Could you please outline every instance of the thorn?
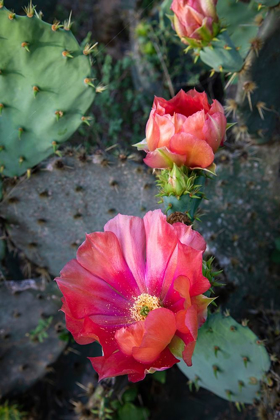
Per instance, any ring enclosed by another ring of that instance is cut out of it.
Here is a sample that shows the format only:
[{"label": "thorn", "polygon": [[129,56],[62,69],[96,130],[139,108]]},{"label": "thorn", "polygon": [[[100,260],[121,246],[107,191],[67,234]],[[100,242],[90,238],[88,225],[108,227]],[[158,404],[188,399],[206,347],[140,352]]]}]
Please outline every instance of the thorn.
[{"label": "thorn", "polygon": [[263,9],[264,5],[260,3],[258,5],[258,11],[262,10],[261,9],[262,7]]},{"label": "thorn", "polygon": [[247,365],[249,361],[249,358],[247,356],[243,356],[245,357],[242,357],[244,364],[245,368],[247,368]]},{"label": "thorn", "polygon": [[194,63],[198,63],[197,62],[200,56],[199,54],[195,54]]},{"label": "thorn", "polygon": [[251,81],[248,81],[243,84],[243,88],[245,96],[247,96],[248,101],[251,112],[253,111],[252,101],[251,99],[251,95],[257,88],[257,86],[255,82]]},{"label": "thorn", "polygon": [[30,52],[29,45],[29,43],[27,42],[22,42],[21,45],[22,48],[26,48],[24,49],[28,52]]},{"label": "thorn", "polygon": [[72,58],[74,57],[70,54],[72,53],[66,50],[65,49],[62,53],[62,56],[66,58]]},{"label": "thorn", "polygon": [[249,320],[245,318],[246,319],[243,319],[241,323],[243,327],[247,327],[249,322]]},{"label": "thorn", "polygon": [[224,316],[227,317],[231,316],[230,315],[230,310],[228,309],[226,309],[225,313],[224,311]]},{"label": "thorn", "polygon": [[84,48],[83,53],[84,55],[88,55],[92,53],[94,49],[98,44],[98,42],[94,43],[96,44],[91,45],[87,43],[85,47]]},{"label": "thorn", "polygon": [[21,156],[19,159],[19,164],[22,164],[24,161],[25,160],[24,157]]},{"label": "thorn", "polygon": [[22,134],[24,130],[21,126],[18,130],[18,135],[19,141],[21,138]]},{"label": "thorn", "polygon": [[93,118],[90,116],[82,116],[81,118],[82,122],[89,126],[90,126],[90,122]]},{"label": "thorn", "polygon": [[264,117],[263,109],[264,110],[271,112],[272,110],[266,107],[266,106],[265,102],[263,102],[259,101],[256,106],[260,115],[260,116],[262,120],[266,119]]},{"label": "thorn", "polygon": [[210,78],[214,76],[215,73],[215,69],[212,69],[210,74]]},{"label": "thorn", "polygon": [[225,46],[224,44],[224,49],[227,50],[232,50],[231,46],[230,48],[227,44]]},{"label": "thorn", "polygon": [[0,117],[2,114],[2,112],[4,108],[4,106],[1,102],[0,105]]},{"label": "thorn", "polygon": [[55,115],[57,119],[57,121],[61,118],[62,118],[64,114],[63,111],[59,110],[57,111],[55,111]]},{"label": "thorn", "polygon": [[14,20],[16,16],[16,14],[12,11],[11,11],[8,16],[9,20]]},{"label": "thorn", "polygon": [[225,392],[230,402],[232,399],[233,393],[229,390],[226,390]]},{"label": "thorn", "polygon": [[214,350],[215,356],[216,358],[218,354],[218,351],[222,351],[221,350],[218,346],[214,346]]},{"label": "thorn", "polygon": [[249,383],[252,385],[257,385],[258,383],[258,379],[254,377],[250,377],[249,379]]},{"label": "thorn", "polygon": [[56,153],[58,146],[56,141],[53,141],[52,144],[53,148],[53,152]]},{"label": "thorn", "polygon": [[36,17],[41,20],[42,20],[43,16],[43,14],[41,10],[38,14],[36,10],[35,10]]},{"label": "thorn", "polygon": [[27,169],[26,176],[27,174],[27,179],[30,179],[31,175],[31,169]]},{"label": "thorn", "polygon": [[236,72],[232,74],[225,87],[226,90],[231,84],[237,75],[237,72]]},{"label": "thorn", "polygon": [[239,389],[239,393],[243,392],[242,391],[242,389],[245,385],[243,381],[239,380],[238,383]]},{"label": "thorn", "polygon": [[236,118],[236,114],[238,107],[238,106],[237,102],[233,99],[227,99],[226,101],[227,105],[224,108],[226,112],[226,117],[230,116],[231,112],[233,114],[233,118]]},{"label": "thorn", "polygon": [[259,56],[259,52],[261,49],[263,45],[263,43],[262,39],[255,37],[257,38],[255,38],[250,41],[251,45],[251,47],[256,54],[258,58]]},{"label": "thorn", "polygon": [[40,90],[39,90],[38,86],[33,86],[33,89],[34,97],[36,97]]},{"label": "thorn", "polygon": [[236,401],[235,404],[236,407],[239,412],[243,411],[241,409],[240,403]]},{"label": "thorn", "polygon": [[85,84],[94,88],[95,88],[94,84],[91,82],[95,79],[91,78],[85,78],[84,81]]},{"label": "thorn", "polygon": [[107,86],[102,85],[98,85],[100,86],[97,86],[96,91],[96,93],[101,93],[107,89]]},{"label": "thorn", "polygon": [[218,379],[218,372],[220,372],[220,370],[218,366],[217,365],[213,365],[212,367],[215,378]]},{"label": "thorn", "polygon": [[0,0],[0,9],[4,7],[4,0]]},{"label": "thorn", "polygon": [[265,346],[265,341],[267,340],[256,340],[256,344],[260,346]]},{"label": "thorn", "polygon": [[276,354],[275,353],[271,355],[270,356],[270,360],[275,363],[278,363],[279,361],[279,360]]},{"label": "thorn", "polygon": [[23,8],[23,9],[25,12],[27,16],[27,17],[31,18],[33,17],[35,12],[36,6],[33,6],[32,0],[30,0],[29,4],[28,6]]},{"label": "thorn", "polygon": [[4,173],[3,172],[5,168],[4,164],[3,166],[2,164],[0,168],[0,173]]},{"label": "thorn", "polygon": [[230,328],[230,331],[235,332],[237,329],[237,327],[232,325]]},{"label": "thorn", "polygon": [[218,71],[223,72],[223,68],[220,64],[219,69],[220,70]]},{"label": "thorn", "polygon": [[51,27],[52,31],[56,31],[60,28],[63,28],[63,25],[60,24],[60,20],[59,22],[57,19],[55,19]]},{"label": "thorn", "polygon": [[0,146],[0,152],[1,152],[6,148],[3,146],[4,145]]},{"label": "thorn", "polygon": [[196,375],[195,377],[194,384],[197,392],[198,392],[200,387],[199,386],[198,381],[199,383],[200,378]]},{"label": "thorn", "polygon": [[63,26],[64,30],[70,31],[68,30],[70,30],[72,25],[73,25],[73,23],[71,19],[72,19],[72,12],[71,10],[68,20],[65,20]]}]

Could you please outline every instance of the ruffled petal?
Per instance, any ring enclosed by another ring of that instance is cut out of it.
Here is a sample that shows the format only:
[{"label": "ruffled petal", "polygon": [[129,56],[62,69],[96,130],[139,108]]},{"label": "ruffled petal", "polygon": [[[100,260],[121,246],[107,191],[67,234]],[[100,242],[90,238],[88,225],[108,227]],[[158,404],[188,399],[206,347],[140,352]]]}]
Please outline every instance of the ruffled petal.
[{"label": "ruffled petal", "polygon": [[152,110],[149,117],[146,127],[146,142],[147,140],[148,149],[152,151],[156,149],[158,145],[160,138],[160,131],[157,123],[155,118],[157,114],[156,115],[155,110]]},{"label": "ruffled petal", "polygon": [[203,131],[203,129],[205,121],[205,114],[204,110],[202,110],[188,117],[185,122],[182,129],[182,132],[189,134],[190,134],[196,138],[201,139],[199,140],[204,140],[205,138]]},{"label": "ruffled petal", "polygon": [[204,295],[197,295],[199,296],[192,297],[191,300],[192,305],[196,306],[198,321],[198,327],[200,327],[203,325],[207,318],[207,309],[210,304],[216,299],[214,298],[209,298]]},{"label": "ruffled petal", "polygon": [[146,233],[146,285],[149,294],[157,296],[160,296],[165,273],[167,267],[171,256],[178,242],[178,240],[173,228],[166,220],[166,216],[159,210],[155,210],[147,213],[143,219]]},{"label": "ruffled petal", "polygon": [[191,167],[197,167],[206,168],[212,164],[214,160],[214,154],[212,148],[208,145],[206,141],[200,140],[189,134],[185,133],[181,133],[173,136],[170,142],[170,151],[174,153],[180,154],[185,156],[186,160],[185,161],[186,166]]},{"label": "ruffled petal", "polygon": [[196,231],[192,229],[192,226],[188,226],[182,223],[178,222],[172,225],[174,230],[175,230],[178,238],[180,242],[193,248],[204,252],[206,248],[206,243],[204,239],[201,234],[200,234]]},{"label": "ruffled petal", "polygon": [[197,92],[196,89],[192,89],[187,92],[187,95],[193,99],[193,106],[196,107],[196,112],[203,109],[206,113],[208,113],[210,109],[210,106],[208,101],[207,94],[204,92]]},{"label": "ruffled petal", "polygon": [[175,333],[176,329],[176,324],[175,317],[173,312],[165,308],[161,308],[153,310],[149,313],[145,321],[145,332],[140,346],[132,348],[132,354],[134,358],[138,361],[142,363],[148,364],[153,362],[159,357],[162,352],[168,345],[171,341]]},{"label": "ruffled petal", "polygon": [[145,283],[145,274],[146,264],[145,260],[146,254],[146,238],[143,220],[139,217],[129,216],[119,214],[119,215],[112,219],[105,225],[104,230],[105,232],[109,231],[114,233],[118,239],[120,245],[127,264],[138,286],[141,293],[146,293],[147,291]]},{"label": "ruffled petal", "polygon": [[[155,121],[159,129],[160,136],[159,137],[159,141],[157,147],[160,148],[166,147],[168,148],[171,137],[175,134],[175,129],[174,124],[172,120],[172,118],[169,114],[162,116],[161,116],[157,114],[155,116]],[[153,150],[155,149],[150,149]]]},{"label": "ruffled petal", "polygon": [[139,294],[139,288],[128,267],[123,256],[121,248],[117,238],[112,232],[106,232],[102,233],[98,232],[86,235],[86,240],[79,248],[77,252],[77,259],[80,264],[94,275],[102,279],[115,289],[119,293],[126,298],[130,299]]},{"label": "ruffled petal", "polygon": [[225,117],[223,113],[218,112],[211,115],[209,114],[207,119],[206,120],[203,128],[203,132],[207,143],[210,145],[214,152],[215,153],[218,149],[223,141],[224,138],[226,133],[226,128],[227,122]]},{"label": "ruffled petal", "polygon": [[124,327],[116,331],[115,338],[122,353],[128,356],[132,356],[133,348],[138,347],[141,345],[145,330],[144,321],[140,321],[133,324],[126,328]]},{"label": "ruffled petal", "polygon": [[170,152],[165,146],[164,148],[158,149],[152,152],[147,153],[147,155],[144,161],[146,165],[152,168],[162,169],[171,168],[173,167],[173,163],[180,167],[180,166],[184,165],[185,161],[185,157],[175,153]]},{"label": "ruffled petal", "polygon": [[76,318],[80,319],[92,315],[101,314],[113,317],[120,316],[124,317],[129,315],[129,304],[127,300],[118,293],[107,283],[99,278],[96,277],[80,265],[77,260],[73,259],[65,265],[61,272],[60,277],[55,279],[62,293],[72,315]]}]

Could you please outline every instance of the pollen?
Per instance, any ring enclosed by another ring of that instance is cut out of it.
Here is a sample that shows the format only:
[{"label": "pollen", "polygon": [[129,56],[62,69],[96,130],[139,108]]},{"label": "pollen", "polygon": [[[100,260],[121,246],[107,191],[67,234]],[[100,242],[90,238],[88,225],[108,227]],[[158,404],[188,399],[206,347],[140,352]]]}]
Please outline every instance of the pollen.
[{"label": "pollen", "polygon": [[157,309],[161,307],[160,302],[158,297],[149,295],[150,294],[143,293],[145,294],[142,294],[136,298],[134,304],[130,310],[131,314],[132,317],[137,321],[142,321],[146,318],[150,311]]}]

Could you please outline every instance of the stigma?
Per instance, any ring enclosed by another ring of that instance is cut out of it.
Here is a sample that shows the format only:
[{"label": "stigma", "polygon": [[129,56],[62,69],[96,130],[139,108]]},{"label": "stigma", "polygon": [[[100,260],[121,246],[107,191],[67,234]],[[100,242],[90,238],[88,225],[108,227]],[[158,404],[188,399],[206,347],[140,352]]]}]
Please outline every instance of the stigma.
[{"label": "stigma", "polygon": [[141,321],[145,320],[150,311],[157,309],[161,307],[160,302],[158,297],[144,293],[142,294],[136,298],[134,304],[130,310],[131,314],[132,317],[137,321]]}]

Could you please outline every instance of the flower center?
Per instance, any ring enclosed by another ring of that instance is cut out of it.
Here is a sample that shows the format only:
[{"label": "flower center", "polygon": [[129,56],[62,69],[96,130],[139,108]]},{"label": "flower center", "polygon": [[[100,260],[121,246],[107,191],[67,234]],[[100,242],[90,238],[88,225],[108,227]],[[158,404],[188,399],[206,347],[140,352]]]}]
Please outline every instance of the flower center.
[{"label": "flower center", "polygon": [[132,317],[137,321],[142,321],[146,318],[150,311],[161,307],[160,302],[158,297],[149,295],[149,294],[144,293],[137,297],[134,304],[130,310]]}]

